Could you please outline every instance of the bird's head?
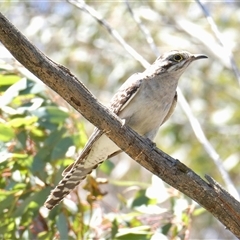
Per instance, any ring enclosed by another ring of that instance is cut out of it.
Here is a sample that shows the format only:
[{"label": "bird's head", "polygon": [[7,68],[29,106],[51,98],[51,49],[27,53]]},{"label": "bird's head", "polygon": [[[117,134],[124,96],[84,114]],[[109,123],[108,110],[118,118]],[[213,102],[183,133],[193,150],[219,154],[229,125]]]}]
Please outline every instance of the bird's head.
[{"label": "bird's head", "polygon": [[186,51],[179,51],[175,50],[166,53],[157,58],[158,59],[154,62],[153,66],[157,67],[157,73],[158,71],[160,75],[165,73],[171,75],[175,75],[176,77],[180,77],[180,76],[185,70],[189,65],[192,62],[199,59],[208,58],[206,55],[200,54],[192,54]]}]

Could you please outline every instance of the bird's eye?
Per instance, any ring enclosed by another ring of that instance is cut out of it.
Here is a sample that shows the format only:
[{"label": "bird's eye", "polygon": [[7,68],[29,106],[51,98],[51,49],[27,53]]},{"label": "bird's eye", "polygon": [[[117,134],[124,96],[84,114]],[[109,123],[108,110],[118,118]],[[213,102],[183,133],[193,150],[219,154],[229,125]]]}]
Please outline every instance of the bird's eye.
[{"label": "bird's eye", "polygon": [[185,58],[180,54],[175,54],[172,58],[173,61],[179,62],[183,60]]}]

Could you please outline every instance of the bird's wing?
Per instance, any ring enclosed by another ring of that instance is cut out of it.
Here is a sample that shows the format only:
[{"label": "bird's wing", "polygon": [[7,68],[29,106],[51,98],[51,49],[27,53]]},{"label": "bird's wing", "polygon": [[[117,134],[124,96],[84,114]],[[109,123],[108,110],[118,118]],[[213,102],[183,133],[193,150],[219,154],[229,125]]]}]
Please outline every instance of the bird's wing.
[{"label": "bird's wing", "polygon": [[140,73],[135,73],[127,80],[113,97],[110,103],[110,108],[117,116],[123,110],[136,95],[140,88],[141,84],[143,80],[141,77],[143,75]]},{"label": "bird's wing", "polygon": [[176,92],[174,97],[173,100],[172,104],[169,110],[169,111],[165,117],[161,125],[167,121],[170,117],[174,111],[176,107],[177,101],[177,92]]},{"label": "bird's wing", "polygon": [[64,176],[68,174],[68,173],[73,167],[74,166],[78,165],[79,163],[86,159],[86,157],[89,153],[90,152],[92,147],[94,143],[95,142],[102,136],[103,132],[96,128],[95,127],[94,131],[90,137],[88,141],[84,147],[80,155],[76,161],[70,165],[63,171],[62,176]]},{"label": "bird's wing", "polygon": [[[112,156],[120,152],[120,150],[117,145],[107,138],[104,133],[100,130],[96,128],[81,153],[78,159],[72,164],[65,169],[63,173],[63,178],[51,193],[46,201],[44,205],[49,209],[51,209],[61,202],[65,196],[69,194],[77,185],[101,163],[109,157],[107,156]],[[141,85],[141,80],[139,74],[135,74],[128,79],[114,96],[111,102],[110,108],[114,113],[118,115],[127,105],[131,100],[137,93]]]},{"label": "bird's wing", "polygon": [[[112,98],[110,104],[110,110],[116,114],[117,116],[124,109],[133,98],[135,96],[139,89],[141,84],[140,73],[135,73],[137,74],[134,74],[129,78],[127,80],[118,91]],[[90,137],[84,148],[81,153],[81,154],[77,160],[66,168],[63,172],[62,175],[64,176],[72,169],[74,165],[76,165],[84,159],[89,153],[94,143],[95,142],[102,136],[103,132],[96,128],[95,128],[93,133]],[[121,150],[120,150],[115,153],[110,153],[112,154],[107,157],[112,157],[121,152]]]}]

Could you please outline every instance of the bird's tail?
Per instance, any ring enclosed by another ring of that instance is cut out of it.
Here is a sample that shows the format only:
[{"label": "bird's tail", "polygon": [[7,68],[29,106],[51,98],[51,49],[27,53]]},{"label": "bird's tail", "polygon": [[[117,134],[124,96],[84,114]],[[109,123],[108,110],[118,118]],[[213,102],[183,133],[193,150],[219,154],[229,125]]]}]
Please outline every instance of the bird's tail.
[{"label": "bird's tail", "polygon": [[62,201],[64,197],[68,195],[72,189],[73,190],[77,185],[79,185],[81,181],[85,179],[87,175],[91,173],[98,165],[102,163],[103,162],[100,162],[94,166],[88,168],[84,167],[84,161],[75,164],[72,169],[68,172],[51,193],[47,199],[44,204],[45,207],[51,210],[52,209]]},{"label": "bird's tail", "polygon": [[95,168],[110,156],[114,155],[120,151],[119,147],[106,136],[101,134],[103,133],[97,130],[96,130],[90,138],[89,141],[81,153],[77,161],[65,169],[63,173],[63,178],[51,193],[45,203],[44,206],[51,210],[53,208],[62,201],[64,197],[68,195],[81,181],[85,179],[87,175],[91,173]]}]

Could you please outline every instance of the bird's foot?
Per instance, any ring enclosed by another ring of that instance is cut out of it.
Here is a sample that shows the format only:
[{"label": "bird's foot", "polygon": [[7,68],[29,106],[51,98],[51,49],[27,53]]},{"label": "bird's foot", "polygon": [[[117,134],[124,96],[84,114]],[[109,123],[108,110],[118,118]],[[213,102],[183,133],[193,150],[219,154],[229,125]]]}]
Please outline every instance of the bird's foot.
[{"label": "bird's foot", "polygon": [[151,140],[152,139],[146,138],[147,143],[152,147],[150,148],[155,148],[156,147],[156,143]]}]

